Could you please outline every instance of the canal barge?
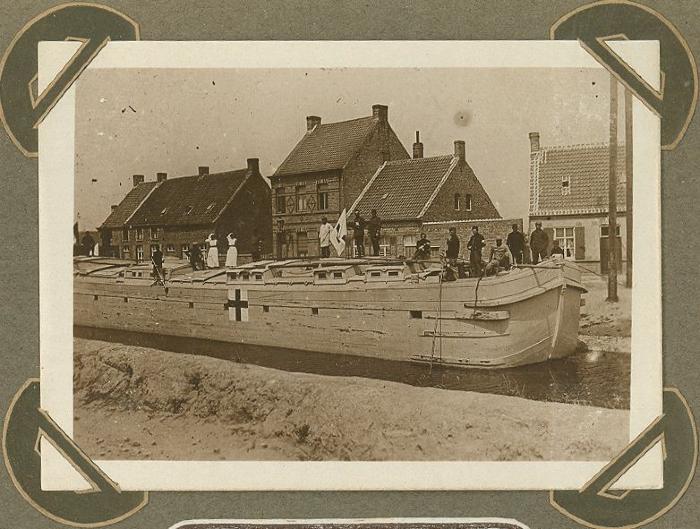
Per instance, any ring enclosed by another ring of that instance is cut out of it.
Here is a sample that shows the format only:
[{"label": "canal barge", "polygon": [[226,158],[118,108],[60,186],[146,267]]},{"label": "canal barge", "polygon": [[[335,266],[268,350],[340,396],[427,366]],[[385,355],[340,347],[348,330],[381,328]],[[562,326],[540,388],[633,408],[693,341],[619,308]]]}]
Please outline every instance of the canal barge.
[{"label": "canal barge", "polygon": [[489,277],[446,280],[445,263],[388,260],[383,258],[260,261],[229,268],[194,271],[183,263],[165,269],[164,278],[155,281],[149,264],[134,264],[114,259],[94,257],[74,259],[74,325],[205,339],[316,352],[366,356],[392,360],[484,368],[514,367],[566,356],[576,351],[581,297],[585,290],[578,270],[565,261],[547,260],[537,265],[520,267]]}]

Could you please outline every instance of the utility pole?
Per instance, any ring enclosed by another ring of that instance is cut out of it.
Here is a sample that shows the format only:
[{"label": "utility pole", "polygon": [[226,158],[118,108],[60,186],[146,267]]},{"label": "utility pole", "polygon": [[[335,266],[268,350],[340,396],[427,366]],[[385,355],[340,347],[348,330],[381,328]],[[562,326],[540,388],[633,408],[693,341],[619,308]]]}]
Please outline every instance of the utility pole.
[{"label": "utility pole", "polygon": [[633,266],[633,123],[632,108],[633,100],[631,91],[625,88],[625,164],[626,186],[626,287],[632,288]]},{"label": "utility pole", "polygon": [[612,302],[618,302],[617,283],[617,237],[616,233],[617,223],[617,176],[616,172],[617,166],[617,144],[618,122],[618,86],[616,78],[611,73],[610,78],[610,118],[609,141],[609,178],[608,182],[609,200],[608,239],[608,294],[607,301]]}]

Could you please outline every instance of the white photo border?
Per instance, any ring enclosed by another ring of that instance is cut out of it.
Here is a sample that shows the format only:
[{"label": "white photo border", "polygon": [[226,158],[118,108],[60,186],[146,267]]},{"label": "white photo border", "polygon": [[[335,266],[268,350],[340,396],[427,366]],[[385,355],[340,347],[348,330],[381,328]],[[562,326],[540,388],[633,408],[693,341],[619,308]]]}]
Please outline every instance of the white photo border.
[{"label": "white photo border", "polygon": [[[452,461],[420,462],[173,461],[96,460],[96,464],[124,490],[454,490],[579,489],[608,462],[574,461],[518,462]],[[86,68],[93,70],[103,68],[351,68],[355,67],[398,68],[604,68],[575,41],[292,41],[182,42],[134,41],[108,43]],[[73,436],[73,351],[72,234],[74,195],[75,133],[75,84],[69,88],[39,126],[39,256],[41,405],[67,434]],[[635,274],[633,279],[630,414],[630,441],[662,414],[660,118],[635,97],[633,108],[634,136],[634,247]],[[46,490],[77,490],[86,488],[86,483],[50,443],[42,440],[42,487]],[[608,43],[643,77],[658,88],[660,76],[659,42],[655,41],[622,41]],[[80,42],[43,42],[39,44],[39,91],[46,87],[75,52]],[[662,486],[662,447],[656,446],[617,483],[624,488],[657,488]]]}]

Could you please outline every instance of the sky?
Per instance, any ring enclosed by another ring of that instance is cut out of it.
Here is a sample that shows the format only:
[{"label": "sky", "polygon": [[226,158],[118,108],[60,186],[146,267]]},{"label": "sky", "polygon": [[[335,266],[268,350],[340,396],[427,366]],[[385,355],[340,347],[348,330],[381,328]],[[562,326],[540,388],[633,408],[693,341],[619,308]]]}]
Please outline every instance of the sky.
[{"label": "sky", "polygon": [[473,68],[413,69],[87,69],[76,83],[76,159],[75,216],[81,230],[97,228],[110,213],[110,205],[119,203],[132,187],[132,174],[146,174],[146,181],[155,180],[155,172],[167,172],[169,178],[196,174],[199,165],[209,166],[211,172],[245,168],[247,158],[259,158],[262,175],[271,176],[306,131],[306,115],[319,115],[325,123],[371,115],[372,104],[388,104],[390,124],[409,153],[418,129],[426,156],[451,154],[454,140],[466,141],[466,158],[503,218],[526,218],[528,209],[529,161],[529,131],[540,131],[542,146],[587,143],[607,143],[609,131],[609,76],[604,69]]}]

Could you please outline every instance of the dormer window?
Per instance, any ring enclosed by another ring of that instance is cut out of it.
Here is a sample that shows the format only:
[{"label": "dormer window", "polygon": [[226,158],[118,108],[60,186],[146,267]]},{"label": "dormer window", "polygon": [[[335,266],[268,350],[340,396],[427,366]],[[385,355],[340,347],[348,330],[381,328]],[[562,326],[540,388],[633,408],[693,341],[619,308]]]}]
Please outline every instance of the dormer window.
[{"label": "dormer window", "polygon": [[569,195],[570,193],[570,176],[566,175],[562,177],[561,190],[561,194],[564,195]]},{"label": "dormer window", "polygon": [[160,213],[161,215],[165,215],[167,213],[168,209],[166,206]]},{"label": "dormer window", "polygon": [[212,203],[207,206],[206,211],[209,212],[212,210],[215,205],[215,203]]},{"label": "dormer window", "polygon": [[185,211],[185,215],[189,215],[192,211],[194,206],[188,205]]}]

